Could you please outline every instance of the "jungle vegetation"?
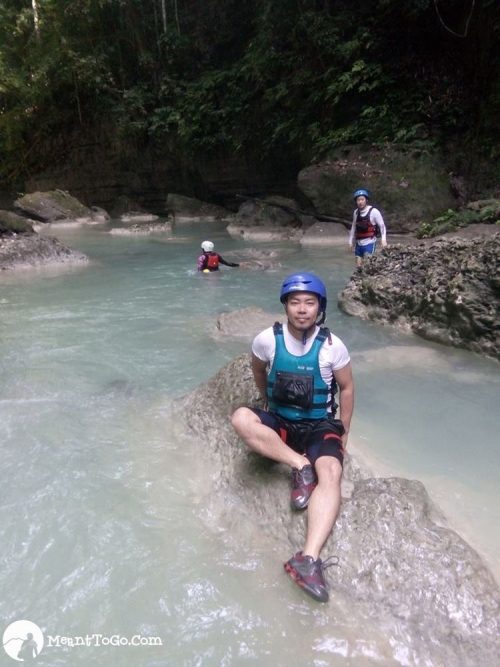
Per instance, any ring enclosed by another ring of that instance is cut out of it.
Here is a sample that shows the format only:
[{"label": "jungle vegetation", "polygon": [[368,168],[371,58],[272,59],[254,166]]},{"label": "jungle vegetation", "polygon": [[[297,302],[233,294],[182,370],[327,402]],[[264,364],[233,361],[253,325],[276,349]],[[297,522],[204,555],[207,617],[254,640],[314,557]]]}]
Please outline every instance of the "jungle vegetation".
[{"label": "jungle vegetation", "polygon": [[153,142],[165,151],[195,156],[223,152],[266,155],[291,150],[304,164],[343,144],[392,142],[417,147],[452,146],[465,169],[472,169],[472,155],[490,165],[500,160],[500,2],[494,0],[243,0],[0,0],[0,181],[11,185],[60,158],[54,148],[76,133],[89,138],[98,127],[118,142]]}]

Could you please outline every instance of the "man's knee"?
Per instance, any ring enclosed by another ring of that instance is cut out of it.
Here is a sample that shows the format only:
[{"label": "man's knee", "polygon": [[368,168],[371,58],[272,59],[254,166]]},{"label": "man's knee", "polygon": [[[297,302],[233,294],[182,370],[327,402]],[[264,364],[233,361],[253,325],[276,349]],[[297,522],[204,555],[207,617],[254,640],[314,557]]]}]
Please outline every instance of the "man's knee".
[{"label": "man's knee", "polygon": [[235,410],[231,417],[231,423],[234,429],[239,433],[245,430],[251,422],[257,420],[257,417],[253,411],[246,407],[240,407]]},{"label": "man's knee", "polygon": [[339,460],[333,456],[320,456],[315,463],[315,467],[319,482],[323,482],[335,484],[339,484],[342,476],[342,466]]}]

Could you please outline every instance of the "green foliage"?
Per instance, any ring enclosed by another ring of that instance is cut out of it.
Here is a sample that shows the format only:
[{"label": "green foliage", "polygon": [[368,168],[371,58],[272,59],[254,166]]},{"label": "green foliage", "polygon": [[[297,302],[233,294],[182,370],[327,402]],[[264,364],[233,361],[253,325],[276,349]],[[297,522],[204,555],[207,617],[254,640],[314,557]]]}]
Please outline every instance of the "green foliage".
[{"label": "green foliage", "polygon": [[[196,155],[225,151],[240,151],[265,157],[284,148],[309,160],[345,143],[390,142],[424,147],[462,137],[467,140],[467,154],[481,147],[485,159],[500,160],[498,119],[500,114],[499,58],[495,38],[500,28],[499,5],[489,0],[478,1],[468,37],[461,40],[451,37],[437,19],[432,0],[362,0],[358,2],[317,0],[165,0],[166,21],[164,25],[161,0],[39,0],[40,24],[36,33],[30,1],[4,0],[0,4],[0,149],[3,155],[0,176],[10,182],[63,157],[47,149],[54,137],[63,137],[104,124],[112,126],[121,141],[151,141],[168,151]],[[449,0],[449,11],[460,25],[463,9],[459,0]]]},{"label": "green foliage", "polygon": [[444,233],[452,231],[472,225],[481,223],[486,224],[498,224],[500,220],[500,200],[491,200],[483,202],[474,202],[469,204],[467,208],[458,210],[449,209],[430,223],[422,223],[417,232],[417,238],[428,238],[437,236]]}]

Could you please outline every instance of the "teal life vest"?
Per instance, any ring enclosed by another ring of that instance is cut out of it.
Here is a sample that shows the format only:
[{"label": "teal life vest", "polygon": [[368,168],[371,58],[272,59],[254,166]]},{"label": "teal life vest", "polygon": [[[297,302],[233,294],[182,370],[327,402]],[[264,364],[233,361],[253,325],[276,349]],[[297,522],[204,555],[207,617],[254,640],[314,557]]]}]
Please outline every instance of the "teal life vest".
[{"label": "teal life vest", "polygon": [[330,388],[324,381],[321,375],[319,363],[319,353],[321,347],[330,334],[328,327],[321,327],[310,349],[305,355],[295,356],[286,349],[283,333],[283,328],[281,323],[276,322],[273,327],[276,347],[272,366],[267,378],[267,397],[269,410],[274,412],[289,420],[314,419],[323,419],[332,414],[327,411],[328,404],[328,395],[331,391],[332,401],[336,386],[334,378]]}]

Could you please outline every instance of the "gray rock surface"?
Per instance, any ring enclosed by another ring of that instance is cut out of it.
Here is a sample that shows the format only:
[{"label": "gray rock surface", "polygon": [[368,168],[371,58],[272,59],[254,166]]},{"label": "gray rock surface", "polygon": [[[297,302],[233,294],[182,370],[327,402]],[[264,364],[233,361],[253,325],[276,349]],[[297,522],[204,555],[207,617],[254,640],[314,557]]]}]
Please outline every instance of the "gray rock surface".
[{"label": "gray rock surface", "polygon": [[232,214],[225,208],[190,197],[173,193],[169,193],[166,202],[166,210],[173,215],[176,222],[180,222],[184,219],[188,220],[192,219],[196,220],[200,219],[207,220],[220,220],[232,217]]},{"label": "gray rock surface", "polygon": [[387,248],[364,264],[361,271],[354,273],[339,299],[339,306],[345,313],[376,321],[402,325],[424,338],[445,344],[468,349],[500,360],[500,277],[498,269],[500,258],[500,232],[493,237],[470,240],[457,238],[409,245],[398,245]]},{"label": "gray rock surface", "polygon": [[34,217],[44,222],[52,222],[64,220],[94,220],[95,214],[93,210],[84,205],[65,191],[59,190],[45,192],[34,192],[23,196],[14,202],[15,207],[27,214]]},{"label": "gray rock surface", "polygon": [[271,326],[277,321],[283,321],[284,312],[272,314],[257,307],[248,307],[239,310],[226,313],[221,313],[218,317],[212,335],[217,338],[236,338],[240,340],[244,340],[250,343],[257,334],[264,329]]},{"label": "gray rock surface", "polygon": [[234,224],[240,226],[256,227],[260,226],[271,227],[288,227],[303,228],[311,225],[314,221],[313,217],[305,215],[300,212],[298,203],[294,200],[276,196],[263,199],[250,199],[245,201],[241,204],[235,217]]},{"label": "gray rock surface", "polygon": [[[453,667],[496,667],[500,653],[500,590],[478,555],[453,531],[449,529],[419,482],[404,479],[367,477],[351,457],[347,457],[343,486],[343,502],[337,525],[322,555],[339,554],[339,566],[328,570],[332,596],[325,614],[333,625],[337,622],[336,600],[344,599],[344,605],[371,627],[377,627],[393,648],[395,664]],[[305,527],[305,514],[291,512],[289,505],[289,473],[285,468],[251,454],[236,436],[229,422],[230,415],[237,406],[256,404],[259,400],[250,369],[249,355],[245,354],[233,360],[208,382],[176,403],[192,433],[201,442],[200,457],[206,457],[206,468],[210,471],[204,501],[208,516],[214,516],[217,521],[254,523],[273,545],[282,548],[284,558],[302,546]]]},{"label": "gray rock surface", "polygon": [[161,234],[170,233],[172,230],[172,226],[170,222],[148,222],[143,222],[132,224],[126,227],[115,227],[110,230],[110,234],[114,235],[131,236],[141,236],[155,234]]},{"label": "gray rock surface", "polygon": [[348,245],[349,232],[347,228],[341,224],[335,223],[318,222],[307,229],[300,241],[301,245],[307,245],[311,246],[315,245],[326,246],[326,245],[335,246]]},{"label": "gray rock surface", "polygon": [[33,231],[33,221],[27,219],[10,211],[4,210],[0,210],[0,235],[32,233]]},{"label": "gray rock surface", "polygon": [[0,270],[7,270],[38,267],[56,264],[86,264],[89,260],[83,253],[71,249],[54,238],[41,236],[37,234],[24,234],[13,237],[0,237]]},{"label": "gray rock surface", "polygon": [[352,213],[355,207],[352,197],[353,190],[367,186],[374,198],[373,203],[383,208],[384,218],[389,231],[395,233],[415,231],[422,221],[428,221],[456,204],[450,188],[449,177],[438,155],[425,151],[407,150],[386,146],[345,146],[331,153],[329,159],[302,169],[298,176],[298,187],[313,203],[317,212],[343,218],[347,222],[352,221]]}]

